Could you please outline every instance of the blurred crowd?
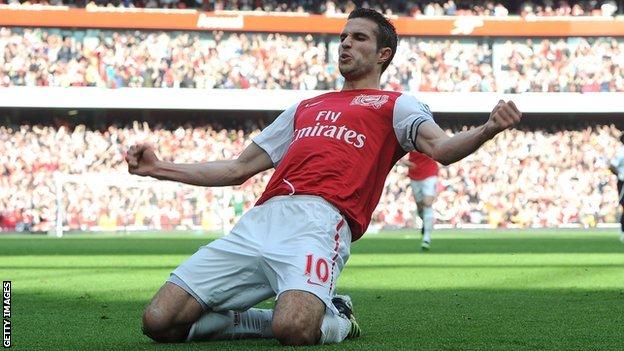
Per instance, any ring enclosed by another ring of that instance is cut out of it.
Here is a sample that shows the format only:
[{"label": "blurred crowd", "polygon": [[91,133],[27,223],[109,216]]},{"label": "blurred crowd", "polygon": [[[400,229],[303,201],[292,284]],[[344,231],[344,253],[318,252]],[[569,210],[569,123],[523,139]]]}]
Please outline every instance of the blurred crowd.
[{"label": "blurred crowd", "polygon": [[[110,126],[100,129],[91,129],[82,125],[57,127],[36,125],[0,126],[0,227],[6,231],[49,231],[54,229],[60,205],[65,230],[187,229],[202,230],[227,230],[244,211],[252,206],[268,181],[272,171],[265,172],[236,187],[202,188],[130,176],[123,158],[126,148],[138,142],[148,141],[156,145],[161,159],[178,162],[194,162],[229,159],[240,153],[262,126],[249,123],[244,129],[225,129],[217,125],[166,127],[135,122],[128,126]],[[608,162],[618,148],[620,131],[611,125],[595,125],[590,127],[573,129],[563,128],[506,131],[465,160],[441,169],[438,187],[439,194],[434,206],[437,223],[457,226],[476,224],[497,227],[550,227],[564,225],[593,226],[601,222],[616,222],[618,206],[615,179],[608,170]],[[380,203],[373,216],[371,230],[413,227],[415,206],[409,187],[406,167],[399,162],[388,177]]]},{"label": "blurred crowd", "polygon": [[[617,139],[620,133],[614,126],[599,125],[577,130],[561,128],[549,130],[509,130],[487,143],[474,154],[455,164],[442,168],[439,175],[438,194],[434,207],[437,223],[446,223],[456,226],[468,224],[487,224],[493,227],[553,227],[569,224],[579,224],[585,227],[593,226],[600,222],[617,222],[617,195],[616,178],[608,170],[609,162],[620,146]],[[377,211],[377,222],[383,225],[408,226],[413,219],[414,208],[412,201],[405,167],[399,164],[386,183],[385,194]]]},{"label": "blurred crowd", "polygon": [[[0,28],[0,87],[15,86],[90,86],[114,88],[132,87],[218,88],[227,89],[238,88],[326,90],[339,89],[344,81],[338,72],[336,62],[339,43],[337,37],[324,35],[298,35],[215,32],[210,33],[77,30]],[[382,88],[389,90],[422,91],[495,91],[508,93],[529,91],[552,92],[624,91],[624,40],[613,38],[523,39],[503,41],[466,39],[458,40],[405,37],[400,40],[394,60],[382,77]]]},{"label": "blurred crowd", "polygon": [[547,39],[536,42],[530,39],[523,42],[514,42],[508,41],[497,47],[497,54],[501,56],[500,67],[496,81],[500,90],[507,93],[536,92],[595,92],[624,91],[624,43],[610,38],[598,38],[591,43],[586,40],[580,39],[568,42],[562,39],[552,41]]},{"label": "blurred crowd", "polygon": [[136,32],[110,32],[97,36],[65,36],[40,29],[25,29],[19,34],[4,27],[0,32],[0,86],[22,85],[27,86],[93,86],[113,88],[126,87],[242,88],[281,89],[333,89],[338,81],[334,66],[327,63],[327,46],[319,38],[273,34],[245,34],[217,32],[203,35],[198,33]]},{"label": "blurred crowd", "polygon": [[[173,130],[158,128],[151,129],[148,125],[135,122],[132,127],[124,128],[110,126],[104,130],[90,130],[81,124],[75,128],[25,125],[13,128],[0,126],[0,206],[3,226],[19,230],[48,231],[53,227],[58,209],[57,204],[61,202],[65,224],[71,229],[85,229],[96,226],[103,228],[134,225],[160,229],[172,229],[174,225],[201,226],[207,230],[220,229],[223,209],[229,207],[229,202],[223,205],[224,194],[234,197],[230,190],[193,187],[170,183],[157,184],[128,176],[124,157],[125,148],[138,142],[151,142],[159,146],[159,155],[166,160],[178,162],[197,162],[231,158],[240,152],[257,131],[246,134],[241,130],[181,127]],[[268,181],[267,175],[261,175],[235,189],[245,196],[247,207],[261,190],[260,186]],[[56,194],[63,194],[58,200]]]},{"label": "blurred crowd", "polygon": [[357,7],[366,7],[373,8],[389,16],[495,16],[499,17],[513,15],[528,16],[612,16],[618,13],[618,3],[614,0],[583,0],[503,1],[482,0],[478,1],[454,0],[441,0],[437,1],[427,0],[404,1],[400,0],[1,0],[0,3],[6,3],[18,6],[27,5],[62,5],[74,7],[106,7],[182,9],[195,8],[207,11],[258,11],[310,13],[330,16],[347,14]]}]

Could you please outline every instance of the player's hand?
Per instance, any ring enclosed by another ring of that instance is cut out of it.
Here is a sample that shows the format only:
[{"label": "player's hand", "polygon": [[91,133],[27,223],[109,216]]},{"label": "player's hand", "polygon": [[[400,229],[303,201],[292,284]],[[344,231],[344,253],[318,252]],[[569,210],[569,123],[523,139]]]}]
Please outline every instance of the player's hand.
[{"label": "player's hand", "polygon": [[138,144],[130,147],[127,152],[125,158],[128,165],[128,169],[129,173],[142,176],[148,176],[152,174],[156,164],[159,160],[155,153],[154,148],[151,144]]},{"label": "player's hand", "polygon": [[507,102],[500,100],[491,113],[486,125],[486,129],[489,135],[493,136],[519,122],[522,118],[522,114],[511,100]]}]

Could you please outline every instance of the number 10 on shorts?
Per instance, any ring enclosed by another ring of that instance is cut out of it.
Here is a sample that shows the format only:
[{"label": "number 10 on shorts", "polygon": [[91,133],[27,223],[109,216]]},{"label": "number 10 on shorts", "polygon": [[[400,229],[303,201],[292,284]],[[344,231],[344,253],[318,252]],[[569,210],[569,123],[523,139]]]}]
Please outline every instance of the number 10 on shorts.
[{"label": "number 10 on shorts", "polygon": [[308,280],[308,284],[320,285],[320,284],[313,282],[312,279],[318,279],[321,283],[325,283],[328,281],[330,273],[329,269],[329,265],[326,259],[322,258],[315,259],[312,253],[306,256],[306,262],[305,275],[310,276]]}]

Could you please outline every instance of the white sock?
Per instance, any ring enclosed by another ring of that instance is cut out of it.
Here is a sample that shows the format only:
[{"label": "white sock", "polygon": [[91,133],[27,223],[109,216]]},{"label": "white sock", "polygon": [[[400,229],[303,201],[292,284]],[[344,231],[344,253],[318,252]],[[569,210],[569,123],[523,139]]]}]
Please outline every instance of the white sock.
[{"label": "white sock", "polygon": [[433,215],[433,211],[432,207],[424,207],[423,210],[423,224],[424,230],[423,237],[423,241],[429,242],[431,241],[431,237],[430,237],[432,229],[433,229],[433,222],[434,220]]},{"label": "white sock", "polygon": [[423,214],[422,216],[422,210],[419,206],[416,210],[416,215],[418,216],[414,216],[414,228],[418,228],[418,219],[419,217],[422,221]]},{"label": "white sock", "polygon": [[326,312],[322,322],[321,329],[321,337],[318,344],[323,344],[338,343],[344,340],[347,336],[350,330],[351,326],[351,321],[341,315],[334,314],[331,310],[326,309]]},{"label": "white sock", "polygon": [[270,338],[274,337],[271,324],[272,322],[273,310],[252,308],[244,312],[225,311],[219,312],[208,312],[201,316],[192,326],[186,341],[205,341],[228,340],[254,338]]}]

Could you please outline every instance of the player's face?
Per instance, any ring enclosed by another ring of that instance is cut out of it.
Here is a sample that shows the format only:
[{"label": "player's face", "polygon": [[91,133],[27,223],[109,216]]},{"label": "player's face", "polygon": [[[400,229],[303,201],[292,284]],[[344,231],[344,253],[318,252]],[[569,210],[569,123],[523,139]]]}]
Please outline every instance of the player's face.
[{"label": "player's face", "polygon": [[379,55],[377,49],[377,35],[378,27],[376,23],[370,20],[363,18],[355,18],[349,20],[340,35],[339,60],[339,71],[346,80],[354,80],[359,79],[369,74],[379,74],[376,69],[378,65]]}]

